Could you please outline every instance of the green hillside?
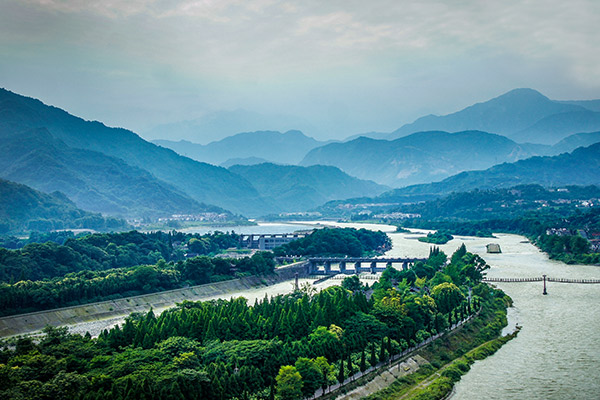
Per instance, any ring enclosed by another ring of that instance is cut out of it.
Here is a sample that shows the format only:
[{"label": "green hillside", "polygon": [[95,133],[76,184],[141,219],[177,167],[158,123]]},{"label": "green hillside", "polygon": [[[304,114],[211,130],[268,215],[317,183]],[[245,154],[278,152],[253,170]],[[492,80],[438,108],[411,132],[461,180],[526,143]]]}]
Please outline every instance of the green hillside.
[{"label": "green hillside", "polygon": [[0,234],[31,231],[45,231],[57,229],[76,229],[115,230],[127,228],[127,224],[123,220],[112,218],[106,218],[100,215],[81,210],[63,194],[59,192],[48,194],[40,192],[24,185],[0,179]]}]

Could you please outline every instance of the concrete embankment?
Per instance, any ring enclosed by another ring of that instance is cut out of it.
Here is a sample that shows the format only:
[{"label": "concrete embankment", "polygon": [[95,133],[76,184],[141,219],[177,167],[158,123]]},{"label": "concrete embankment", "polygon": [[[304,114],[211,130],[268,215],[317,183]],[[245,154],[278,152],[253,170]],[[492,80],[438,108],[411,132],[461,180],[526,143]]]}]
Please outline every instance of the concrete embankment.
[{"label": "concrete embankment", "polygon": [[73,325],[93,321],[114,319],[119,320],[134,312],[146,312],[151,308],[158,311],[166,309],[186,300],[192,301],[240,292],[251,288],[264,287],[295,278],[297,272],[300,277],[306,276],[308,270],[305,262],[300,262],[276,269],[275,274],[267,276],[254,277],[248,277],[150,294],[63,308],[17,315],[0,318],[0,337],[5,337],[36,332],[42,329],[47,325],[58,326]]}]

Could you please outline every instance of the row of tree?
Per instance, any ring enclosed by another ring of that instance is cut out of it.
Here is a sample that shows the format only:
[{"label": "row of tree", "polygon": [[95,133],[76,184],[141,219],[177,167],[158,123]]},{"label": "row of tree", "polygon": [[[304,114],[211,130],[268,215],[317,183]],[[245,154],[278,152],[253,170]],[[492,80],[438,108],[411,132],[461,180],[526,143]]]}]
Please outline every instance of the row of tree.
[{"label": "row of tree", "polygon": [[[202,255],[212,254],[239,245],[239,236],[233,232],[229,233],[218,232],[201,235],[176,232],[161,232],[143,233],[135,231],[120,233],[104,233],[86,234],[76,237],[67,234],[43,235],[34,234],[21,249],[13,250],[0,247],[0,281],[9,283],[26,280],[39,280],[65,276],[69,273],[89,270],[100,271],[117,268],[125,268],[148,264],[155,264],[161,259],[168,262],[183,260],[186,252]],[[9,239],[5,239],[5,243],[19,244]]]},{"label": "row of tree", "polygon": [[0,283],[0,315],[8,315],[113,299],[213,282],[251,275],[265,275],[273,272],[275,265],[272,252],[259,252],[250,257],[235,259],[213,258],[202,256],[176,262],[167,263],[161,259],[155,265],[145,265],[97,271],[84,271],[68,273],[64,276],[48,280],[31,281],[27,280],[14,283]]}]

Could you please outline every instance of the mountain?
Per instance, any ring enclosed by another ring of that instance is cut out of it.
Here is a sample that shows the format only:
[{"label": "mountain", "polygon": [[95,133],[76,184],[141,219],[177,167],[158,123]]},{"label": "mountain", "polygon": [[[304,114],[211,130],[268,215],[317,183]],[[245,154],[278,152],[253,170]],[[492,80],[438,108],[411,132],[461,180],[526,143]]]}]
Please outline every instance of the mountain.
[{"label": "mountain", "polygon": [[452,133],[436,131],[417,133],[391,141],[370,139],[363,137],[344,143],[333,143],[311,150],[300,164],[304,166],[315,165],[327,165],[336,166],[350,175],[363,179],[370,179],[382,184],[394,187],[399,187],[419,183],[437,181],[465,170],[482,169],[507,161],[514,161],[534,155],[528,146],[522,146],[502,136],[478,131],[467,131]]},{"label": "mountain", "polygon": [[268,211],[271,213],[282,211],[292,212],[301,211],[306,211],[330,200],[368,195],[373,196],[382,193],[388,189],[371,181],[361,180],[350,176],[334,167],[320,165],[307,167],[277,165],[269,163],[248,166],[236,165],[229,167],[231,171],[242,176],[248,180],[263,194],[273,200],[276,207]]},{"label": "mountain", "polygon": [[[553,101],[533,89],[516,89],[485,102],[475,104],[455,113],[442,116],[429,115],[418,119],[414,123],[407,124],[390,134],[389,139],[393,139],[421,131],[440,130],[451,132],[470,130],[478,130],[500,134],[518,141],[530,141],[536,143],[552,144],[573,133],[591,130],[600,130],[597,117],[594,111],[597,101],[581,102],[576,101],[566,102]],[[545,129],[551,128],[549,121],[560,124],[561,128],[549,131],[547,139]],[[552,116],[551,120],[542,121]]]},{"label": "mountain", "polygon": [[208,207],[200,204],[175,188],[157,179],[145,170],[130,166],[120,159],[107,156],[99,152],[69,147],[62,141],[53,137],[44,127],[21,132],[3,133],[0,142],[0,177],[25,184],[47,193],[61,191],[74,201],[78,207],[91,211],[126,217],[152,217],[169,215],[175,213],[186,213],[219,210],[215,207]]},{"label": "mountain", "polygon": [[506,163],[494,166],[485,170],[463,172],[438,182],[411,186],[382,194],[378,199],[382,201],[388,201],[392,198],[397,197],[432,195],[436,196],[456,192],[464,192],[476,189],[486,189],[505,188],[525,184],[537,184],[548,187],[556,187],[568,185],[600,185],[600,142],[590,146],[577,148],[571,153],[565,153],[555,156],[533,157],[513,163]]},{"label": "mountain", "polygon": [[142,132],[144,137],[155,139],[167,137],[173,137],[201,144],[207,144],[213,141],[242,132],[248,132],[262,130],[275,130],[286,131],[292,129],[300,129],[306,132],[318,133],[316,128],[301,118],[288,115],[267,115],[242,109],[237,110],[213,112],[196,119],[159,125],[147,131]]},{"label": "mountain", "polygon": [[291,164],[297,164],[311,149],[326,144],[304,135],[301,131],[292,130],[284,133],[273,131],[261,131],[241,133],[204,145],[183,141],[176,142],[165,140],[154,140],[153,143],[171,149],[180,154],[196,160],[217,165],[221,164],[232,158],[240,158],[257,157],[274,163]]},{"label": "mountain", "polygon": [[600,130],[600,112],[595,112],[587,110],[569,112],[556,114],[545,117],[526,129],[516,133],[510,137],[517,142],[524,142],[548,144],[550,145],[558,142],[562,139],[576,132],[591,132]]},{"label": "mountain", "polygon": [[566,152],[571,152],[579,147],[586,147],[596,143],[600,143],[600,131],[596,132],[590,132],[574,134],[569,136],[557,143],[551,147],[551,153],[557,155]]},{"label": "mountain", "polygon": [[243,158],[231,158],[220,164],[221,167],[228,168],[234,165],[253,165],[265,163],[268,163],[268,161],[262,158],[256,157],[247,157]]},{"label": "mountain", "polygon": [[155,177],[173,186],[197,202],[201,202],[218,205],[239,213],[261,212],[264,201],[253,186],[244,179],[223,168],[200,162],[179,155],[171,150],[147,142],[131,131],[119,128],[110,128],[99,122],[90,122],[71,115],[60,109],[46,105],[38,100],[18,95],[6,90],[0,89],[0,135],[8,133],[21,132],[42,127],[46,129],[51,135],[71,148],[90,150],[123,160],[127,164],[147,171]]},{"label": "mountain", "polygon": [[5,234],[13,232],[21,232],[33,230],[47,231],[58,229],[93,229],[97,230],[116,229],[123,229],[127,227],[125,221],[113,218],[105,218],[98,214],[91,213],[80,209],[63,194],[59,192],[55,192],[48,194],[37,191],[28,186],[0,179],[0,233]]}]

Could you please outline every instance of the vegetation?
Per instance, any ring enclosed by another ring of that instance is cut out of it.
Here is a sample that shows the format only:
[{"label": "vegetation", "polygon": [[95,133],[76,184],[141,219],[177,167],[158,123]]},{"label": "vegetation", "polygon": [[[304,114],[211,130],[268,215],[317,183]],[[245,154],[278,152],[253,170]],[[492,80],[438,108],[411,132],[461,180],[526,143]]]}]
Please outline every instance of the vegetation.
[{"label": "vegetation", "polygon": [[[101,271],[118,268],[127,268],[140,265],[155,264],[160,260],[169,261],[179,261],[184,259],[184,254],[207,255],[217,253],[221,250],[238,246],[239,238],[238,234],[217,232],[203,235],[177,232],[167,232],[142,233],[135,231],[121,233],[103,233],[89,234],[78,237],[68,237],[60,235],[32,235],[30,239],[50,239],[44,243],[29,243],[19,250],[0,249],[0,282],[9,282],[47,279],[63,276],[69,273],[87,271]],[[57,244],[52,238],[59,240],[66,237],[64,244]],[[24,241],[8,241],[18,247]]]},{"label": "vegetation", "polygon": [[325,228],[316,230],[311,234],[301,239],[289,243],[274,249],[275,256],[344,256],[359,257],[376,251],[380,251],[391,247],[391,241],[387,235],[380,231],[376,232],[365,229],[343,228]]},{"label": "vegetation", "polygon": [[439,230],[432,233],[428,233],[426,237],[422,237],[418,238],[419,241],[427,243],[438,244],[445,244],[449,241],[453,239],[453,237],[448,231],[444,230]]},{"label": "vegetation", "polygon": [[[298,399],[366,367],[368,353],[372,365],[446,328],[448,323],[464,318],[480,307],[492,307],[499,293],[478,282],[486,267],[485,262],[461,248],[451,258],[450,265],[443,267],[446,256],[437,249],[433,249],[427,262],[417,264],[412,271],[398,271],[389,267],[376,285],[370,301],[360,287],[354,293],[340,287],[331,287],[316,294],[308,290],[264,299],[249,306],[243,298],[202,302],[186,302],[157,316],[151,311],[144,315],[132,313],[123,325],[104,332],[97,338],[67,333],[65,329],[48,328],[38,344],[27,338],[18,339],[13,347],[5,347],[0,354],[0,398],[56,398],[89,399],[103,398],[192,399],[200,398],[223,399],[243,398],[254,399]],[[467,301],[468,286],[474,286],[472,302]],[[486,334],[495,335],[499,324],[489,327]]]},{"label": "vegetation", "polygon": [[0,179],[0,234],[6,234],[15,232],[46,231],[64,229],[91,229],[100,231],[125,229],[128,225],[124,220],[108,217],[78,209],[64,194],[57,192],[48,194],[37,191],[27,186]]}]

